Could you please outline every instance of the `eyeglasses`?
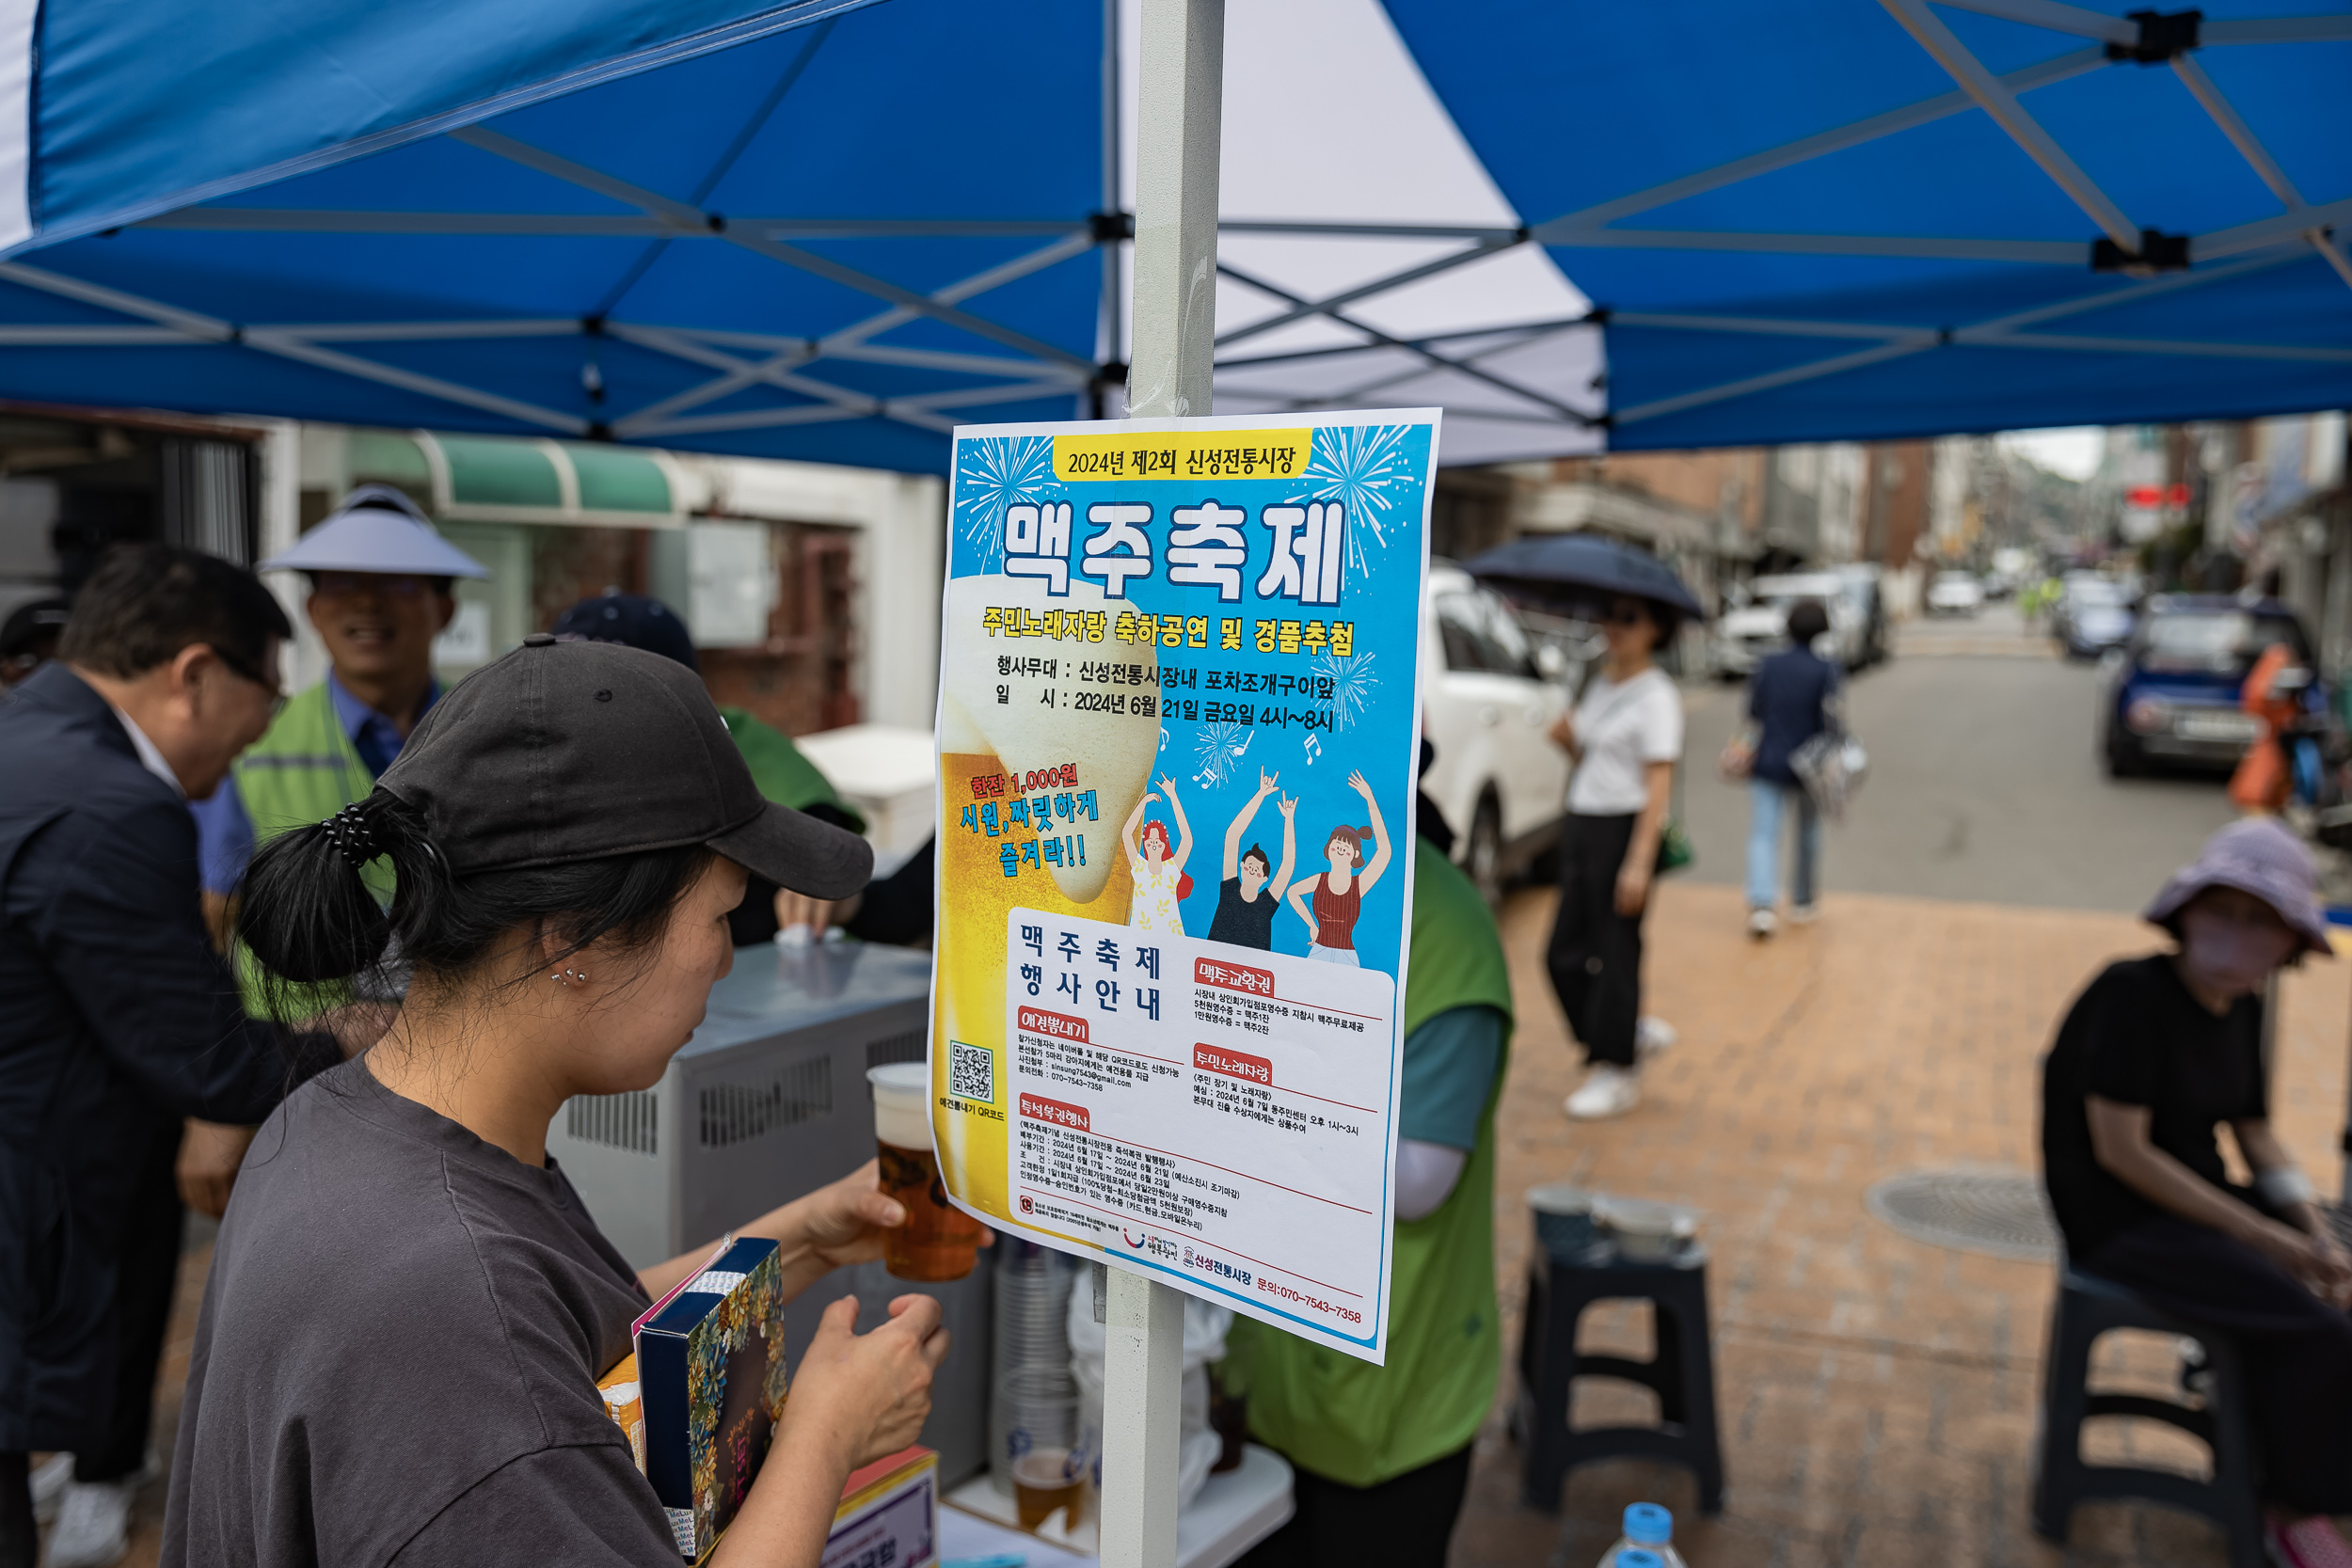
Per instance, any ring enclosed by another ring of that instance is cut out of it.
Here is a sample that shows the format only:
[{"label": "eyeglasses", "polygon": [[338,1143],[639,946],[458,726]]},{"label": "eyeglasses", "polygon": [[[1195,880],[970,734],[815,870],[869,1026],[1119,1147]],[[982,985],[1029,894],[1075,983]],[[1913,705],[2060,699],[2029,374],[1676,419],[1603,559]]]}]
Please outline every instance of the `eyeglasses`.
[{"label": "eyeglasses", "polygon": [[249,664],[241,657],[216,645],[207,644],[226,668],[245,681],[261,688],[269,694],[271,701],[271,718],[273,721],[284,709],[289,700],[279,684],[265,678],[258,669]]}]

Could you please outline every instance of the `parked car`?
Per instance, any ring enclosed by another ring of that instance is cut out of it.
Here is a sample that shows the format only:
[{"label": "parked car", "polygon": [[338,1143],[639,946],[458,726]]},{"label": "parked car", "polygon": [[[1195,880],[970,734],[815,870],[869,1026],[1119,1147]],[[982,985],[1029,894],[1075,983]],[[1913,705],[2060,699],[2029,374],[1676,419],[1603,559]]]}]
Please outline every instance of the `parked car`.
[{"label": "parked car", "polygon": [[1851,562],[1832,569],[1860,621],[1859,652],[1853,669],[1868,668],[1885,660],[1892,653],[1887,631],[1881,567],[1869,562]]},{"label": "parked car", "polygon": [[1450,562],[1432,562],[1422,618],[1422,665],[1430,673],[1423,696],[1423,733],[1435,748],[1435,758],[1422,784],[1454,834],[1454,857],[1494,903],[1510,877],[1555,843],[1565,814],[1569,760],[1549,738],[1549,729],[1566,705],[1570,679],[1581,671],[1554,642],[1537,645],[1510,604]]},{"label": "parked car", "polygon": [[2310,660],[2309,641],[2294,612],[2276,600],[2201,595],[2153,597],[2123,650],[2110,657],[2101,688],[2101,743],[2106,769],[2112,777],[2139,773],[2157,761],[2233,768],[2260,732],[2259,721],[2239,708],[2240,691],[2257,658],[2274,643],[2285,641],[2302,663]]},{"label": "parked car", "polygon": [[2132,639],[2135,624],[2132,589],[2126,584],[2094,575],[2069,575],[2052,617],[2052,633],[2070,657],[2097,658],[2108,650],[2124,646]]},{"label": "parked car", "polygon": [[1929,615],[1974,616],[1983,607],[1985,596],[1983,586],[1972,574],[1961,571],[1946,571],[1938,574],[1930,584],[1925,596],[1925,608]]},{"label": "parked car", "polygon": [[1830,618],[1830,629],[1815,650],[1851,671],[1864,664],[1868,617],[1838,572],[1823,571],[1758,577],[1735,593],[1734,606],[1719,617],[1709,635],[1709,668],[1720,679],[1744,679],[1763,658],[1788,645],[1787,615],[1795,603],[1807,598],[1820,600]]}]

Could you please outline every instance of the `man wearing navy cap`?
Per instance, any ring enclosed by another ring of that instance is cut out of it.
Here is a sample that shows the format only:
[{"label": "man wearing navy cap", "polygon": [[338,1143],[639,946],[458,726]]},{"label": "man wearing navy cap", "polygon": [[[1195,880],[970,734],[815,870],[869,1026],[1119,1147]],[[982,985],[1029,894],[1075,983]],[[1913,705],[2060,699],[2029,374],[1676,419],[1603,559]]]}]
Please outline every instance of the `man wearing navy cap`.
[{"label": "man wearing navy cap", "polygon": [[440,690],[432,671],[432,642],[454,617],[453,578],[487,578],[485,568],[442,538],[405,495],[389,485],[369,484],[355,490],[333,515],[260,569],[300,569],[311,579],[306,612],[327,650],[332,669],[324,683],[294,695],[214,797],[197,805],[207,913],[216,932],[226,931],[228,906],[257,844],[291,828],[319,821],[369,794]]}]

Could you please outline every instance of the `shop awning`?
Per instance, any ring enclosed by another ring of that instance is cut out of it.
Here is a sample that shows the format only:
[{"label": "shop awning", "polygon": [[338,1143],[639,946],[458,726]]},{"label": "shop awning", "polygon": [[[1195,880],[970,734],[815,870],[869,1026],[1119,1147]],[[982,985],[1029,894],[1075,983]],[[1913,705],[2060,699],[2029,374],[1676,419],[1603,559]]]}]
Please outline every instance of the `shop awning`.
[{"label": "shop awning", "polygon": [[424,503],[437,518],[453,521],[586,524],[646,528],[676,527],[685,521],[687,484],[667,454],[581,443],[415,432],[361,431],[350,434],[349,461],[354,481],[376,480],[396,484]]},{"label": "shop awning", "polygon": [[[1237,410],[1443,404],[1449,462],[1628,448],[1892,436],[2045,424],[2243,417],[2352,404],[2352,7],[2280,15],[2291,0],[2222,0],[2171,14],[2029,0],[1654,0],[1635,7],[1459,0],[1287,0],[1229,11],[1218,406]],[[105,8],[0,1],[0,398],[264,414],[938,470],[956,422],[1071,417],[1114,392],[1121,372],[1122,113],[1132,0],[1038,0],[1015,9],[936,1],[479,0],[216,16],[139,0]]]}]

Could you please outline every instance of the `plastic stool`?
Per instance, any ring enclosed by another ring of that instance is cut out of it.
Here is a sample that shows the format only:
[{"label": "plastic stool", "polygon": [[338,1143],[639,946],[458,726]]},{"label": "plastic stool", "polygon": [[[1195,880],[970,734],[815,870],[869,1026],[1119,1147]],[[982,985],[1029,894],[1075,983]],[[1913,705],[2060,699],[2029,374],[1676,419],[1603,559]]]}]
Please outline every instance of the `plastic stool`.
[{"label": "plastic stool", "polygon": [[[1703,1251],[1694,1248],[1680,1263],[1630,1262],[1596,1247],[1559,1253],[1545,1245],[1540,1215],[1537,1246],[1533,1250],[1519,1361],[1519,1383],[1513,1424],[1522,1447],[1524,1500],[1532,1507],[1556,1511],[1566,1471],[1579,1465],[1604,1458],[1636,1456],[1675,1463],[1694,1472],[1703,1513],[1720,1513],[1724,1482],[1713,1379]],[[1656,1353],[1649,1362],[1576,1352],[1577,1325],[1586,1307],[1605,1299],[1647,1299],[1654,1308]],[[1610,1376],[1641,1384],[1659,1393],[1661,1420],[1660,1426],[1573,1429],[1568,1424],[1571,1387],[1579,1376]]]},{"label": "plastic stool", "polygon": [[[2227,1336],[2183,1323],[2121,1286],[2068,1266],[2063,1266],[2052,1323],[2036,1451],[2033,1526],[2042,1538],[2063,1544],[2076,1504],[2100,1498],[2137,1498],[2169,1505],[2212,1518],[2225,1532],[2231,1568],[2265,1568],[2258,1481],[2237,1351]],[[2193,1339],[2205,1349],[2207,1381],[2201,1408],[2165,1399],[2089,1392],[2088,1378],[2092,1344],[2102,1334],[2118,1329],[2144,1330]],[[2140,1466],[2085,1464],[2080,1453],[2080,1430],[2085,1419],[2102,1416],[2136,1416],[2159,1420],[2200,1438],[2213,1453],[2213,1476],[2209,1481]]]}]

